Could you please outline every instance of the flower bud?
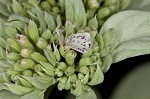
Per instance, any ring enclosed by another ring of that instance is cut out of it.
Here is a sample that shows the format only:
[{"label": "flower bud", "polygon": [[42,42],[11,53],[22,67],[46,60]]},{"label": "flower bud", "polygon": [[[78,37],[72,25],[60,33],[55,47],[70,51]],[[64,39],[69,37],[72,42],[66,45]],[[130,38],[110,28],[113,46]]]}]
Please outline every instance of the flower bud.
[{"label": "flower bud", "polygon": [[17,53],[15,52],[11,52],[6,55],[8,59],[13,60],[15,61],[20,60],[21,56]]},{"label": "flower bud", "polygon": [[30,20],[29,23],[27,30],[28,30],[28,33],[31,39],[35,42],[37,42],[37,40],[39,36],[38,29],[36,23],[34,21]]},{"label": "flower bud", "polygon": [[84,66],[80,67],[79,71],[84,74],[86,74],[90,71],[89,70],[87,66]]},{"label": "flower bud", "polygon": [[88,8],[93,9],[95,9],[99,7],[99,2],[98,4],[97,0],[88,0],[88,6],[87,4]]},{"label": "flower bud", "polygon": [[40,62],[40,63],[42,66],[42,70],[47,74],[50,76],[54,76],[54,68],[51,64],[47,62],[48,63],[44,62]]},{"label": "flower bud", "polygon": [[54,52],[53,52],[57,61],[59,62],[61,59],[61,58],[58,48],[57,50],[57,46],[53,43]]},{"label": "flower bud", "polygon": [[94,17],[96,10],[97,9],[88,9],[87,12],[87,18],[90,19]]},{"label": "flower bud", "polygon": [[21,50],[21,45],[17,42],[18,41],[12,38],[7,38],[7,42],[10,47],[18,52],[22,51]]},{"label": "flower bud", "polygon": [[62,57],[65,57],[66,52],[64,46],[61,46],[60,44],[59,51]]},{"label": "flower bud", "polygon": [[58,0],[58,5],[59,3],[60,8],[61,12],[60,10],[61,13],[64,12],[65,8],[65,0]]},{"label": "flower bud", "polygon": [[48,11],[49,9],[50,11],[51,7],[49,3],[50,2],[44,1],[43,2],[42,0],[41,5],[43,9]]},{"label": "flower bud", "polygon": [[25,70],[23,73],[24,76],[31,77],[33,76],[33,72],[30,70]]},{"label": "flower bud", "polygon": [[57,13],[61,12],[60,11],[59,8],[55,6],[55,7],[52,8],[52,12]]},{"label": "flower bud", "polygon": [[65,56],[66,62],[70,65],[72,65],[74,62],[77,55],[77,53],[73,50],[71,50],[67,52]]},{"label": "flower bud", "polygon": [[104,4],[105,6],[109,6],[117,3],[117,0],[106,0]]},{"label": "flower bud", "polygon": [[21,67],[24,68],[29,69],[27,68],[31,69],[34,69],[34,67],[36,64],[33,60],[29,59],[22,59],[21,62]]},{"label": "flower bud", "polygon": [[47,62],[47,60],[44,56],[37,52],[33,52],[31,55],[31,57],[34,61],[39,62]]},{"label": "flower bud", "polygon": [[18,43],[19,42],[22,47],[27,48],[34,49],[34,47],[31,43],[26,36],[17,34],[16,38],[17,36],[17,39]]},{"label": "flower bud", "polygon": [[62,71],[65,71],[67,67],[67,65],[63,62],[61,62],[59,63],[57,68]]},{"label": "flower bud", "polygon": [[21,49],[21,54],[20,55],[25,58],[30,58],[30,56],[33,51],[33,50],[25,48],[23,49]]},{"label": "flower bud", "polygon": [[9,68],[7,71],[7,74],[12,76],[19,75],[21,73],[17,71],[16,72],[13,68]]},{"label": "flower bud", "polygon": [[76,82],[77,78],[78,79],[76,74],[73,74],[69,76],[70,78],[71,83],[72,82]]},{"label": "flower bud", "polygon": [[40,64],[36,64],[34,68],[34,69],[37,73],[38,70],[38,72],[43,71],[42,69],[42,65]]},{"label": "flower bud", "polygon": [[83,84],[87,84],[89,80],[90,76],[89,78],[89,72],[87,73],[86,74],[83,79]]},{"label": "flower bud", "polygon": [[65,25],[66,29],[66,33],[67,37],[73,34],[74,34],[75,30],[74,32],[74,26],[70,21],[66,21]]},{"label": "flower bud", "polygon": [[20,63],[18,62],[14,64],[13,67],[15,71],[24,71],[25,69],[21,67]]},{"label": "flower bud", "polygon": [[59,90],[60,90],[64,89],[67,81],[67,77],[63,77],[59,82],[57,86]]},{"label": "flower bud", "polygon": [[72,66],[68,66],[66,70],[65,69],[65,74],[69,76],[75,72],[75,68]]},{"label": "flower bud", "polygon": [[46,48],[48,44],[46,40],[42,38],[39,38],[36,44],[38,48],[42,49]]},{"label": "flower bud", "polygon": [[47,49],[52,52],[53,50],[50,44],[48,44],[46,48]]},{"label": "flower bud", "polygon": [[98,20],[103,19],[109,15],[111,11],[110,10],[109,8],[105,7],[103,8],[102,8],[98,11],[97,16]]},{"label": "flower bud", "polygon": [[30,83],[25,79],[21,77],[18,77],[18,78],[20,81],[22,86],[27,87],[32,87],[31,83]]},{"label": "flower bud", "polygon": [[55,74],[59,77],[61,77],[63,74],[63,72],[61,71],[56,71]]},{"label": "flower bud", "polygon": [[92,49],[88,49],[87,52],[86,52],[82,54],[82,58],[85,57],[89,57],[93,54],[93,50]]},{"label": "flower bud", "polygon": [[98,22],[96,16],[95,17],[89,20],[88,25],[92,30],[97,30],[98,26]]},{"label": "flower bud", "polygon": [[42,36],[41,37],[47,41],[49,40],[51,36],[52,36],[51,31],[50,29],[46,29],[42,34]]},{"label": "flower bud", "polygon": [[51,6],[56,6],[57,4],[55,0],[48,0],[48,2],[49,2]]},{"label": "flower bud", "polygon": [[78,73],[78,79],[80,79],[80,80],[84,78],[84,75],[82,73]]},{"label": "flower bud", "polygon": [[87,66],[91,64],[92,62],[90,58],[88,57],[83,57],[85,58],[81,58],[79,62],[79,66]]}]

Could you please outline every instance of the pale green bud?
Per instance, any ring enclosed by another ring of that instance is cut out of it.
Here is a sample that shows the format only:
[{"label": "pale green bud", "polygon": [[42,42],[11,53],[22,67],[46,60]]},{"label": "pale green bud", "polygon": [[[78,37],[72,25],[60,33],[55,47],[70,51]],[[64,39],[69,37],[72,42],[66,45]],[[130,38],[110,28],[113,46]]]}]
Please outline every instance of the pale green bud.
[{"label": "pale green bud", "polygon": [[71,83],[72,82],[76,82],[77,78],[78,79],[76,74],[73,74],[69,76],[70,78]]},{"label": "pale green bud", "polygon": [[60,7],[61,13],[64,12],[65,8],[65,0],[58,0],[58,3]]},{"label": "pale green bud", "polygon": [[62,71],[65,71],[67,67],[67,65],[63,62],[61,62],[59,63],[57,68]]},{"label": "pale green bud", "polygon": [[18,77],[18,79],[19,79],[22,86],[27,87],[32,87],[31,83],[30,83],[25,79],[21,77]]},{"label": "pale green bud", "polygon": [[90,58],[88,57],[84,57],[82,58],[81,58],[79,62],[79,66],[87,66],[91,64],[92,62]]},{"label": "pale green bud", "polygon": [[39,35],[37,26],[35,22],[31,20],[30,19],[29,24],[27,29],[28,31],[28,33],[31,39],[35,42],[37,42]]},{"label": "pale green bud", "polygon": [[40,63],[42,66],[42,70],[47,74],[50,76],[54,76],[54,68],[50,63],[46,62],[40,62]]},{"label": "pale green bud", "polygon": [[70,21],[66,21],[65,25],[66,31],[66,33],[67,37],[73,34],[74,34],[75,30],[74,29],[75,27]]},{"label": "pale green bud", "polygon": [[25,58],[30,58],[30,56],[33,51],[34,50],[30,49],[24,48],[25,49],[21,49],[21,54],[20,55]]},{"label": "pale green bud", "polygon": [[117,0],[106,0],[104,4],[105,6],[109,6],[115,4],[116,4]]},{"label": "pale green bud", "polygon": [[59,77],[61,77],[63,74],[63,72],[61,71],[56,71],[55,74]]},{"label": "pale green bud", "polygon": [[30,69],[34,69],[34,66],[37,64],[31,59],[22,59],[21,62],[21,67],[23,68]]},{"label": "pale green bud", "polygon": [[7,38],[7,42],[10,47],[18,52],[22,51],[21,50],[21,46],[17,41],[16,39],[11,38]]},{"label": "pale green bud", "polygon": [[27,48],[34,49],[34,47],[31,43],[26,36],[18,34],[16,35],[17,39],[18,43],[19,42],[22,47]]},{"label": "pale green bud", "polygon": [[33,72],[30,70],[25,70],[23,73],[24,76],[31,77],[33,76]]},{"label": "pale green bud", "polygon": [[42,49],[46,48],[48,44],[46,40],[42,38],[39,38],[36,44],[38,48]]},{"label": "pale green bud", "polygon": [[42,36],[41,37],[47,41],[49,40],[51,36],[52,36],[51,31],[50,29],[46,29],[42,34]]},{"label": "pale green bud", "polygon": [[89,72],[87,73],[86,74],[83,79],[83,84],[87,84],[89,80]]},{"label": "pale green bud", "polygon": [[17,53],[15,52],[11,52],[6,55],[8,59],[16,61],[16,60],[20,60],[21,56]]},{"label": "pale green bud", "polygon": [[40,64],[36,64],[34,68],[34,69],[37,73],[38,70],[38,72],[43,71],[42,69],[42,65]]},{"label": "pale green bud", "polygon": [[16,76],[14,75],[19,75],[21,73],[17,71],[16,72],[13,68],[9,68],[7,71],[7,74],[9,75]]},{"label": "pale green bud", "polygon": [[84,78],[84,74],[80,73],[78,73],[78,79],[83,79]]},{"label": "pale green bud", "polygon": [[69,78],[66,83],[65,85],[65,89],[68,90],[69,90],[71,86],[70,79],[71,78]]},{"label": "pale green bud", "polygon": [[102,8],[98,11],[97,16],[98,20],[103,19],[109,15],[111,11],[109,8],[105,7],[103,8]]},{"label": "pale green bud", "polygon": [[75,70],[74,66],[68,66],[66,70],[65,69],[65,74],[69,76],[75,72]]},{"label": "pale green bud", "polygon": [[31,55],[31,57],[34,61],[39,62],[47,62],[47,60],[44,56],[37,52],[33,52]]},{"label": "pale green bud", "polygon": [[96,16],[95,17],[89,20],[88,25],[91,29],[96,30],[98,29],[98,22]]},{"label": "pale green bud", "polygon": [[67,81],[67,77],[63,77],[59,82],[57,86],[59,90],[60,90],[64,89]]},{"label": "pale green bud", "polygon": [[94,53],[100,52],[98,51],[100,50],[98,45],[97,44],[93,44],[92,48]]},{"label": "pale green bud", "polygon": [[60,45],[59,50],[60,53],[62,57],[65,57],[66,52],[64,48],[65,47]]},{"label": "pale green bud", "polygon": [[14,70],[19,71],[24,71],[25,69],[21,67],[20,63],[18,62],[13,65]]},{"label": "pale green bud", "polygon": [[48,44],[46,48],[47,49],[52,52],[53,50],[50,44]]},{"label": "pale green bud", "polygon": [[88,51],[82,54],[82,58],[85,57],[89,57],[93,54],[93,50],[91,48],[87,50]]},{"label": "pale green bud", "polygon": [[55,7],[52,8],[52,12],[57,13],[61,12],[60,11],[59,8],[55,6]]},{"label": "pale green bud", "polygon": [[84,74],[86,74],[90,71],[89,70],[87,66],[84,66],[80,67],[79,71]]},{"label": "pale green bud", "polygon": [[87,3],[88,8],[93,9],[95,9],[99,7],[99,2],[98,4],[97,0],[88,0],[88,5]]},{"label": "pale green bud", "polygon": [[87,18],[90,19],[94,17],[96,10],[97,9],[88,9],[87,12]]},{"label": "pale green bud", "polygon": [[73,65],[76,57],[77,55],[77,53],[73,50],[71,50],[67,52],[65,56],[66,61],[69,65]]},{"label": "pale green bud", "polygon": [[50,4],[48,4],[50,3],[46,1],[42,1],[41,4],[41,5],[44,10],[50,10],[51,8]]},{"label": "pale green bud", "polygon": [[122,10],[126,9],[129,5],[131,1],[132,0],[121,0],[120,3],[120,10]]},{"label": "pale green bud", "polygon": [[95,31],[91,31],[89,32],[92,38],[95,39],[96,35],[97,34],[98,34],[96,30]]},{"label": "pale green bud", "polygon": [[52,6],[56,6],[57,4],[55,0],[47,0],[50,4]]}]

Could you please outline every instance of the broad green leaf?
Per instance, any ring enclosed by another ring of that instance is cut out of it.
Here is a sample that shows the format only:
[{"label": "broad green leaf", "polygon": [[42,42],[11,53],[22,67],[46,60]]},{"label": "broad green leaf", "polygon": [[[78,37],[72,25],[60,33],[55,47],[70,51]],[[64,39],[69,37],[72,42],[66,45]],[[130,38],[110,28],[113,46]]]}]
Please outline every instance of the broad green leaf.
[{"label": "broad green leaf", "polygon": [[148,63],[141,65],[133,70],[123,78],[119,84],[114,91],[109,99],[150,99],[150,77],[149,79],[150,73],[150,64],[148,61]]},{"label": "broad green leaf", "polygon": [[[14,94],[9,91],[5,90],[0,90],[0,98],[2,99],[19,99],[19,96]],[[2,97],[3,97],[4,98],[2,98]],[[29,99],[29,98],[28,97],[28,99]]]},{"label": "broad green leaf", "polygon": [[76,97],[76,99],[97,99],[95,92],[91,89],[88,91],[86,91],[81,94],[81,95]]},{"label": "broad green leaf", "polygon": [[[100,35],[104,35],[104,33],[110,29],[114,29],[113,31],[115,34],[114,38],[118,40],[113,41],[111,45],[110,43],[110,49],[114,49],[110,52],[110,56],[112,57],[112,62],[115,63],[122,60],[127,58],[141,55],[145,54],[149,54],[150,52],[150,17],[150,12],[134,11],[123,11],[119,13],[114,15],[107,20],[103,26],[100,32]],[[113,48],[114,46],[115,48]],[[115,45],[116,44],[118,45]]]},{"label": "broad green leaf", "polygon": [[34,91],[28,94],[22,96],[18,99],[31,99],[32,96],[32,99],[44,99],[44,94],[45,90],[35,89],[34,90]]},{"label": "broad green leaf", "polygon": [[130,10],[139,10],[146,11],[150,11],[150,0],[131,0],[131,2],[128,8]]}]

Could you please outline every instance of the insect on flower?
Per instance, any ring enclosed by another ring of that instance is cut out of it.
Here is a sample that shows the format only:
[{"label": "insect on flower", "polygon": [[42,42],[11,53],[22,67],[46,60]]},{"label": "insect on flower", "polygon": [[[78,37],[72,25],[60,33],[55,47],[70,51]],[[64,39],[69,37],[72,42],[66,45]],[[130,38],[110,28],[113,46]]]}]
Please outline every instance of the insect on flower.
[{"label": "insect on flower", "polygon": [[65,49],[70,48],[75,50],[76,51],[81,52],[79,53],[84,53],[89,49],[91,48],[93,43],[92,40],[90,33],[86,32],[81,32],[74,34],[73,34],[68,37],[64,39],[64,37],[61,30],[57,29],[56,31],[59,38],[59,41],[60,45],[64,45],[64,47]]}]

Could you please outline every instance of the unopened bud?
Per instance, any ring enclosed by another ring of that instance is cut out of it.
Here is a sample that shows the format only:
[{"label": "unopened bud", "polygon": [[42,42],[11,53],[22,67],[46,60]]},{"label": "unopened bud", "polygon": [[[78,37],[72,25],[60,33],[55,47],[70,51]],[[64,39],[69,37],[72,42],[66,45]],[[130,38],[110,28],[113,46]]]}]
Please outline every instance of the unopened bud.
[{"label": "unopened bud", "polygon": [[50,29],[46,29],[42,34],[42,36],[41,37],[47,41],[49,40],[51,36],[52,36],[51,31]]},{"label": "unopened bud", "polygon": [[103,19],[109,15],[111,11],[110,10],[109,8],[105,7],[103,8],[102,8],[98,11],[98,15],[97,16],[98,20]]},{"label": "unopened bud", "polygon": [[42,38],[39,38],[37,43],[36,44],[38,48],[42,49],[46,48],[48,44],[46,40]]},{"label": "unopened bud", "polygon": [[61,62],[59,63],[57,68],[62,71],[65,71],[67,67],[67,65],[63,62]]},{"label": "unopened bud", "polygon": [[36,64],[33,60],[29,59],[22,59],[21,62],[21,67],[24,68],[34,69],[34,67]]},{"label": "unopened bud", "polygon": [[21,49],[21,54],[20,55],[25,58],[30,58],[30,56],[33,51],[34,50],[30,49],[24,48],[25,49]]},{"label": "unopened bud", "polygon": [[34,61],[39,62],[47,62],[47,60],[44,56],[37,52],[33,52],[31,55],[31,57]]},{"label": "unopened bud", "polygon": [[15,61],[20,59],[21,58],[19,54],[15,52],[10,52],[12,53],[8,53],[7,56],[8,59],[13,60]]},{"label": "unopened bud", "polygon": [[17,41],[16,39],[11,38],[7,38],[7,42],[10,47],[18,52],[22,51],[21,50],[21,46]]},{"label": "unopened bud", "polygon": [[74,62],[77,55],[77,53],[73,50],[71,50],[67,52],[65,57],[66,61],[69,65],[72,65]]},{"label": "unopened bud", "polygon": [[65,74],[69,76],[75,72],[75,70],[74,66],[68,66],[66,70],[65,69]]},{"label": "unopened bud", "polygon": [[25,70],[23,73],[24,76],[32,77],[33,76],[33,72],[30,70]]},{"label": "unopened bud", "polygon": [[92,62],[90,58],[88,57],[83,57],[85,58],[81,58],[79,62],[79,66],[87,66],[91,64]]},{"label": "unopened bud", "polygon": [[84,66],[80,67],[79,71],[84,74],[86,74],[90,71],[89,70],[87,66]]}]

